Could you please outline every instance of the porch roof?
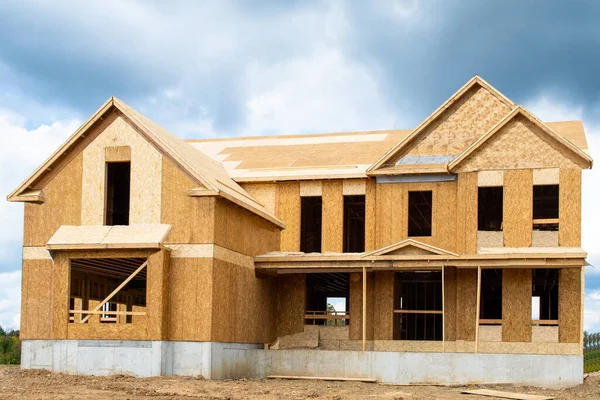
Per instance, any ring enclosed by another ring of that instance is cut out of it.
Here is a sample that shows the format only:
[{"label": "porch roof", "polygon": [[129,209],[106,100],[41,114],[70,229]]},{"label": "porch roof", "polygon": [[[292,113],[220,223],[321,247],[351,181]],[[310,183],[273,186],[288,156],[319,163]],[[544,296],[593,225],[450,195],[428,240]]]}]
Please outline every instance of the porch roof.
[{"label": "porch roof", "polygon": [[62,225],[48,241],[46,247],[50,250],[68,250],[105,249],[109,248],[114,249],[139,249],[160,248],[169,233],[172,225],[152,223],[150,224],[140,224],[125,226],[70,226]]}]

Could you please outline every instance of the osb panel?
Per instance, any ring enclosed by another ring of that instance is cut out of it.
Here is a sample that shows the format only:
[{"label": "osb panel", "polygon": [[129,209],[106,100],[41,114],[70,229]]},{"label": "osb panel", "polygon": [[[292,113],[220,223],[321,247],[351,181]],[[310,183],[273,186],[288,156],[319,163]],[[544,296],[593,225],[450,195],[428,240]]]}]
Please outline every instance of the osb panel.
[{"label": "osb panel", "polygon": [[446,341],[456,341],[457,325],[457,267],[445,267],[444,270],[444,335]]},{"label": "osb panel", "polygon": [[532,342],[541,343],[559,343],[559,328],[556,326],[532,326]]},{"label": "osb panel", "polygon": [[415,237],[414,239],[454,252],[456,248],[456,182],[410,182],[408,183],[390,183],[377,185],[376,201],[377,207],[377,234],[376,247],[379,248],[396,243],[408,237],[408,191],[432,191],[432,235],[428,237]]},{"label": "osb panel", "polygon": [[577,247],[581,246],[581,170],[577,169],[561,169],[559,175],[559,245],[569,247]]},{"label": "osb panel", "polygon": [[503,218],[504,240],[505,247],[531,247],[532,233],[533,193],[532,170],[506,170],[504,176]]},{"label": "osb panel", "polygon": [[477,248],[478,208],[477,204],[478,198],[478,177],[476,173],[460,173],[457,178],[456,215],[456,252],[460,254],[473,254],[477,252]]},{"label": "osb panel", "polygon": [[52,339],[52,314],[53,264],[51,260],[23,260],[22,281],[21,310],[20,335],[21,339]]},{"label": "osb panel", "polygon": [[582,354],[582,349],[579,344],[559,343],[545,343],[523,342],[480,342],[478,348],[479,353],[506,354],[551,354],[574,355],[578,355]]},{"label": "osb panel", "polygon": [[475,335],[477,307],[477,269],[457,269],[457,286],[456,325],[457,330],[456,335],[456,340],[462,340],[471,341],[475,340]]},{"label": "osb panel", "polygon": [[84,324],[72,323],[68,325],[68,339],[104,340],[149,340],[147,330],[147,322],[136,322],[129,324],[97,323],[91,324]]},{"label": "osb panel", "polygon": [[161,210],[162,154],[157,150],[121,117],[117,116],[83,151],[83,175],[81,225],[100,225],[104,223],[106,167],[105,152],[105,147],[126,146],[131,147],[131,164],[130,219],[130,224],[143,223],[154,223],[160,221]]},{"label": "osb panel", "polygon": [[480,343],[483,342],[502,342],[502,326],[498,326],[480,325],[479,328],[479,339]]},{"label": "osb panel", "polygon": [[210,336],[213,313],[213,293],[212,258],[170,258],[168,290],[169,295],[168,306],[168,324],[169,340],[183,340],[210,341]]},{"label": "osb panel", "polygon": [[554,185],[559,184],[559,174],[560,168],[546,168],[542,169],[533,169],[533,185]]},{"label": "osb panel", "polygon": [[147,305],[146,309],[147,327],[147,340],[166,340],[168,335],[167,329],[168,319],[168,299],[169,265],[169,250],[162,250],[155,253],[148,258],[147,271]]},{"label": "osb panel", "polygon": [[322,192],[323,182],[319,181],[300,181],[300,197],[322,196]]},{"label": "osb panel", "polygon": [[214,243],[223,247],[252,257],[272,251],[279,251],[280,230],[270,222],[241,207],[227,200],[226,199],[216,199],[215,208]]},{"label": "osb panel", "polygon": [[371,179],[366,181],[365,206],[365,251],[372,251],[376,249],[376,205],[377,207],[376,199],[377,185],[375,180]]},{"label": "osb panel", "polygon": [[105,162],[124,162],[131,161],[131,146],[115,146],[113,147],[105,147]]},{"label": "osb panel", "polygon": [[581,269],[577,268],[565,268],[560,270],[559,281],[559,341],[562,343],[580,343],[581,314]]},{"label": "osb panel", "polygon": [[273,278],[267,277],[257,278],[253,269],[215,259],[213,263],[213,311],[211,340],[221,342],[252,343],[272,343],[275,339],[276,307],[275,299],[276,287]]},{"label": "osb panel", "polygon": [[566,168],[577,169],[585,166],[580,166],[570,159],[570,153],[560,144],[526,118],[519,114],[505,125],[456,168],[458,172],[485,170],[517,169],[552,168]]},{"label": "osb panel", "polygon": [[322,199],[323,203],[322,226],[322,252],[343,252],[343,216],[344,212],[343,189],[342,181],[325,181],[323,184],[323,190]]},{"label": "osb panel", "polygon": [[273,215],[277,215],[277,184],[273,183],[242,183],[241,186],[257,201],[261,204]]},{"label": "osb panel", "polygon": [[504,247],[504,232],[500,231],[477,231],[477,249],[483,248],[496,247]]},{"label": "osb panel", "polygon": [[289,275],[281,275],[277,277],[277,320],[276,337],[302,332],[304,328],[305,299],[306,297],[306,274],[291,274]]},{"label": "osb panel", "polygon": [[492,187],[503,186],[503,171],[480,171],[476,174],[478,174],[478,187]]},{"label": "osb panel", "polygon": [[[363,334],[363,292],[362,273],[352,273],[350,279],[350,302],[349,306],[350,318],[350,339],[355,340],[362,340]],[[374,319],[375,303],[374,299],[375,287],[374,273],[367,273],[367,306],[366,329],[366,340],[373,340],[374,328]],[[393,289],[392,294],[393,297]]]},{"label": "osb panel", "polygon": [[408,246],[402,247],[393,251],[386,253],[386,255],[430,255],[434,254],[430,251],[415,246],[409,245]]},{"label": "osb panel", "polygon": [[69,301],[70,279],[70,262],[67,254],[63,252],[56,252],[54,256],[54,261],[52,283],[52,339],[67,339],[67,330],[69,315]]},{"label": "osb panel", "polygon": [[502,279],[502,342],[531,342],[532,336],[532,310],[531,306],[532,290],[532,270],[524,268],[522,269],[504,269]]},{"label": "osb panel", "polygon": [[173,163],[165,157],[162,161],[162,198],[160,223],[172,225],[171,231],[167,237],[165,243],[180,243],[189,244],[213,242],[214,222],[214,213],[215,199],[210,197],[191,197],[187,195],[188,191],[198,186],[183,172]]},{"label": "osb panel", "polygon": [[455,155],[460,153],[478,138],[484,134],[509,113],[510,109],[496,97],[483,87],[476,85],[466,93],[425,129],[407,154],[412,155]]},{"label": "osb panel", "polygon": [[24,203],[24,229],[23,246],[45,246],[49,239],[61,225],[80,225],[81,217],[82,185],[82,165],[83,157],[81,153],[72,160],[52,179],[42,188],[47,200],[42,204]]},{"label": "osb panel", "polygon": [[404,352],[443,352],[443,345],[442,341],[419,341],[397,340],[374,340],[374,351]]},{"label": "osb panel", "polygon": [[375,272],[374,311],[374,340],[393,340],[393,309],[394,287],[394,271],[381,271],[379,272]]},{"label": "osb panel", "polygon": [[286,252],[298,252],[300,249],[300,207],[299,182],[285,182],[278,184],[278,202],[277,215],[280,220],[285,223],[286,229],[281,232],[280,250]]}]

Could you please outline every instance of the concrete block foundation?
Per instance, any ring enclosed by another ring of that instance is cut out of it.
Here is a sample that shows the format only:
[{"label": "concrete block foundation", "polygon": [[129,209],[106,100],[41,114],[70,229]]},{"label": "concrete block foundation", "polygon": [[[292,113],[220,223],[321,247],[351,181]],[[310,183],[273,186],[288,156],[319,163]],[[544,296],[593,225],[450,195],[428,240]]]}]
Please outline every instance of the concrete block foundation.
[{"label": "concrete block foundation", "polygon": [[286,375],[370,378],[380,382],[404,384],[419,383],[444,384],[493,383],[508,383],[553,388],[561,388],[581,384],[583,380],[583,357],[576,355],[475,354],[471,353],[433,353],[354,351],[334,351],[302,349],[286,350],[263,350],[261,345],[211,342],[125,341],[94,340],[23,340],[21,368],[40,368],[63,373],[91,375],[130,374],[142,377],[165,375],[203,376],[208,379],[263,378],[269,375]]}]

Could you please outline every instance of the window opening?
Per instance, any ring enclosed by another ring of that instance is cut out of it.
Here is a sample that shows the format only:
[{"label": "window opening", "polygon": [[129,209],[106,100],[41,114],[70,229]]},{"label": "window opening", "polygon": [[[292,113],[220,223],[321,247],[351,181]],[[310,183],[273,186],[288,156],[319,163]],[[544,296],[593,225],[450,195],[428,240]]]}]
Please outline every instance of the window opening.
[{"label": "window opening", "polygon": [[551,269],[542,268],[538,269],[533,269],[532,286],[532,320],[537,321],[552,321],[552,324],[557,324],[558,318],[559,292],[559,269]]},{"label": "window opening", "polygon": [[482,269],[481,274],[481,282],[480,319],[480,323],[484,323],[488,322],[492,324],[500,323],[502,319],[502,269]]},{"label": "window opening", "polygon": [[106,172],[107,176],[106,183],[106,198],[105,225],[129,225],[130,191],[130,162],[112,162],[106,164]]},{"label": "window opening", "polygon": [[301,197],[301,237],[300,250],[305,253],[315,252],[320,253],[321,251],[322,224],[322,197]]},{"label": "window opening", "polygon": [[408,236],[431,236],[432,228],[432,191],[411,191],[409,195],[408,226]]},{"label": "window opening", "polygon": [[348,253],[362,253],[365,249],[365,195],[358,195],[356,196],[344,196],[344,233],[343,252]]},{"label": "window opening", "polygon": [[478,194],[478,231],[502,231],[503,213],[503,187],[479,187]]},{"label": "window opening", "polygon": [[533,188],[533,228],[537,230],[557,231],[559,227],[559,185],[535,185]]},{"label": "window opening", "polygon": [[349,325],[349,273],[310,273],[306,275],[306,293],[305,324],[316,325],[343,326]]}]

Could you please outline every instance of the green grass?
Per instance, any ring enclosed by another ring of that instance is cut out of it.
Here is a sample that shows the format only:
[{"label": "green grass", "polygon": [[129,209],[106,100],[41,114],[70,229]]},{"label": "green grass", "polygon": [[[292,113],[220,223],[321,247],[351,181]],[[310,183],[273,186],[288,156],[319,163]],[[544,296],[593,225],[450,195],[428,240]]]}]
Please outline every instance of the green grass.
[{"label": "green grass", "polygon": [[600,371],[600,348],[595,350],[587,351],[584,354],[584,372],[587,373],[591,372]]}]

